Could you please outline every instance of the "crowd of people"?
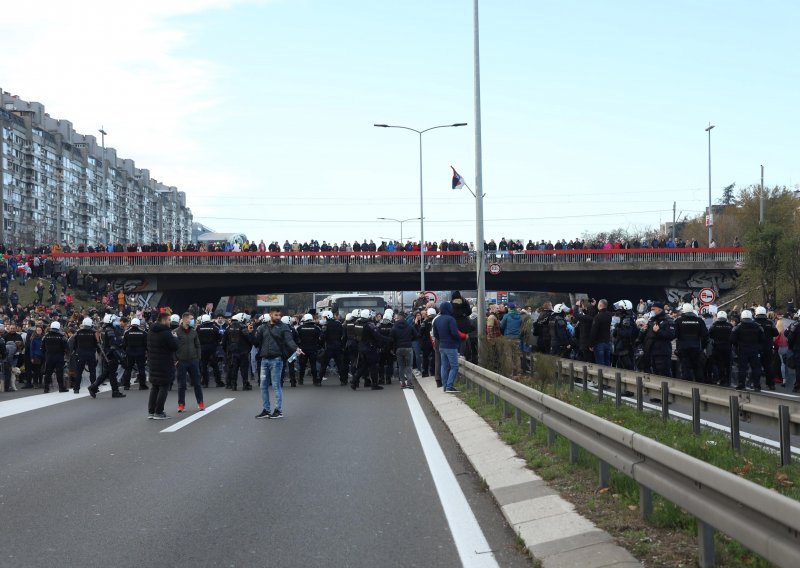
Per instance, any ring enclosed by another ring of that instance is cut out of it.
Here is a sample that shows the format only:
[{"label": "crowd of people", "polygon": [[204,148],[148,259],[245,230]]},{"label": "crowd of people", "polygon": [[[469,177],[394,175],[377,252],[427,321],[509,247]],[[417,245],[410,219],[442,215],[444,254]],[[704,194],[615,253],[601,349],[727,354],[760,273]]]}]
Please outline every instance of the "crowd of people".
[{"label": "crowd of people", "polygon": [[[578,360],[700,382],[760,391],[763,384],[771,391],[778,385],[796,393],[800,392],[800,383],[796,379],[795,366],[800,357],[800,311],[795,311],[792,303],[783,311],[773,311],[767,307],[755,305],[740,310],[736,305],[728,313],[712,306],[702,311],[686,297],[687,302],[674,306],[664,302],[640,300],[636,306],[626,299],[611,303],[604,299],[581,300],[574,305],[546,303],[537,309],[528,308],[518,311],[515,305],[492,307],[487,322],[487,337],[509,336],[518,341],[523,354],[540,352]],[[527,355],[523,355],[523,366],[528,366]]]}]

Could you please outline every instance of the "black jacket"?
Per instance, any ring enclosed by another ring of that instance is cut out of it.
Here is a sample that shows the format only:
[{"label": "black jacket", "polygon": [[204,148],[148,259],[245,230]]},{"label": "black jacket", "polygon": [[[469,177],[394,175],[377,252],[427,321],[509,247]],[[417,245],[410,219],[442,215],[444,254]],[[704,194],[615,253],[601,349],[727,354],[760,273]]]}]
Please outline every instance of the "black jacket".
[{"label": "black jacket", "polygon": [[137,327],[131,327],[124,333],[122,342],[126,353],[129,356],[135,357],[144,355],[146,351],[147,341],[147,333],[139,328]]},{"label": "black jacket", "polygon": [[164,385],[168,383],[173,375],[174,361],[173,354],[178,350],[178,340],[173,336],[169,327],[159,323],[155,323],[149,332],[147,338],[147,347],[149,358],[149,379],[152,384]]},{"label": "black jacket", "polygon": [[324,332],[324,340],[326,348],[333,349],[340,349],[343,341],[344,327],[340,321],[333,319],[327,322]]},{"label": "black jacket", "polygon": [[675,333],[678,349],[703,349],[707,343],[708,337],[708,330],[703,319],[693,313],[688,313],[680,316],[675,320]]},{"label": "black jacket", "polygon": [[716,320],[709,329],[709,336],[712,342],[712,346],[714,351],[730,352],[731,346],[731,336],[733,328],[733,325],[727,321],[723,320]]},{"label": "black jacket", "polygon": [[597,315],[593,318],[590,335],[589,344],[591,347],[601,343],[611,343],[611,330],[612,314],[606,309],[598,310]]},{"label": "black jacket", "polygon": [[292,331],[288,325],[281,323],[273,324],[268,322],[261,325],[250,335],[250,339],[257,348],[259,357],[264,358],[287,357],[298,348],[292,336]]},{"label": "black jacket", "polygon": [[737,349],[739,353],[759,353],[763,351],[767,341],[766,337],[762,328],[755,320],[744,320],[734,328],[731,335],[731,342]]},{"label": "black jacket", "polygon": [[391,337],[395,348],[410,348],[413,341],[419,337],[416,329],[404,320],[397,320],[394,324],[391,330]]},{"label": "black jacket", "polygon": [[64,361],[68,348],[67,339],[60,331],[50,330],[43,336],[42,345],[46,361]]}]

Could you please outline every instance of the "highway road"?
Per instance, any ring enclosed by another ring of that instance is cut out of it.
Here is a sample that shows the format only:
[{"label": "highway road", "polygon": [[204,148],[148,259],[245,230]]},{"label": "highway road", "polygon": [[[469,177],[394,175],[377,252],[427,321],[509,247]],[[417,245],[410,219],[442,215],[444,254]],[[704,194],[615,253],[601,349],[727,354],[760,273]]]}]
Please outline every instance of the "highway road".
[{"label": "highway road", "polygon": [[[206,388],[206,412],[197,412],[191,393],[187,395],[189,413],[176,414],[177,392],[171,392],[167,404],[170,421],[147,420],[146,391],[130,390],[127,398],[112,400],[106,391],[94,400],[83,394],[25,391],[0,395],[0,567],[282,566],[373,567],[530,566],[530,561],[516,550],[514,534],[419,389],[404,392],[395,384],[383,391],[351,390],[333,379],[317,389],[309,385],[285,389],[283,420],[254,420],[260,409],[260,393]],[[440,448],[446,460],[435,462],[436,448]],[[464,508],[451,490],[457,483]]]}]

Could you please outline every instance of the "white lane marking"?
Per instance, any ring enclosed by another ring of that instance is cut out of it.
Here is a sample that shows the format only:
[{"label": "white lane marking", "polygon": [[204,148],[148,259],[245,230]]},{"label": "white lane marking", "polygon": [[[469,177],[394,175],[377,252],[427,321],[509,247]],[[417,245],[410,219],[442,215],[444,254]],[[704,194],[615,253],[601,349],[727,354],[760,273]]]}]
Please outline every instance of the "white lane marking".
[{"label": "white lane marking", "polygon": [[412,389],[403,391],[422,447],[427,461],[462,564],[465,568],[494,568],[499,566],[470,506],[453,473],[425,415]]},{"label": "white lane marking", "polygon": [[205,411],[198,411],[191,416],[174,424],[171,426],[161,431],[161,433],[167,433],[174,432],[188,425],[230,402],[236,399],[233,398],[226,398],[206,408]]},{"label": "white lane marking", "polygon": [[[85,387],[76,395],[71,389],[65,393],[54,392],[38,394],[11,400],[0,402],[0,418],[4,418],[31,411],[83,398],[90,396]],[[100,387],[98,393],[107,392],[111,390],[110,386],[106,385]]]}]

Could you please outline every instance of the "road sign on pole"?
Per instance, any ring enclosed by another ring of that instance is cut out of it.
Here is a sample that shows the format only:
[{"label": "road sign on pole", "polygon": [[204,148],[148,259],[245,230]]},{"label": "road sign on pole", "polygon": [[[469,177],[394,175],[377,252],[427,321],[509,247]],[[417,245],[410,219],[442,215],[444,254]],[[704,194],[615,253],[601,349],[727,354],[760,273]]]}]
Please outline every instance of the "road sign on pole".
[{"label": "road sign on pole", "polygon": [[494,263],[489,266],[489,273],[492,275],[499,275],[501,272],[501,268],[500,264],[496,263]]},{"label": "road sign on pole", "polygon": [[706,304],[711,304],[715,301],[717,296],[715,291],[711,288],[702,288],[698,296],[701,303]]}]

